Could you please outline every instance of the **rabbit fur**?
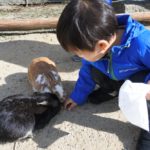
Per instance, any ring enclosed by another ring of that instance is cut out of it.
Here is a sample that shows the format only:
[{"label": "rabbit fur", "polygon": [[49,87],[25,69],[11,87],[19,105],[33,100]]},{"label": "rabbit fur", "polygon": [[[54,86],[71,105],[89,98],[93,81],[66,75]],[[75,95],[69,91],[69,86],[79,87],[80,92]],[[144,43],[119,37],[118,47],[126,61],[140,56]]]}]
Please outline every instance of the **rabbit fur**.
[{"label": "rabbit fur", "polygon": [[59,98],[61,102],[64,102],[66,98],[66,92],[65,92],[62,84],[61,79],[56,68],[56,64],[53,61],[46,57],[41,57],[33,59],[31,63],[28,68],[28,78],[31,85],[32,85],[33,91],[42,93],[46,93],[46,92],[55,94]]},{"label": "rabbit fur", "polygon": [[20,95],[15,95],[4,98],[0,103],[0,142],[4,143],[7,142],[13,142],[17,140],[21,140],[32,136],[34,130],[41,129],[47,124],[48,124],[49,120],[53,117],[59,112],[61,108],[61,104],[59,100],[54,94],[47,93],[41,94],[43,93],[34,93],[34,94],[30,96]]}]

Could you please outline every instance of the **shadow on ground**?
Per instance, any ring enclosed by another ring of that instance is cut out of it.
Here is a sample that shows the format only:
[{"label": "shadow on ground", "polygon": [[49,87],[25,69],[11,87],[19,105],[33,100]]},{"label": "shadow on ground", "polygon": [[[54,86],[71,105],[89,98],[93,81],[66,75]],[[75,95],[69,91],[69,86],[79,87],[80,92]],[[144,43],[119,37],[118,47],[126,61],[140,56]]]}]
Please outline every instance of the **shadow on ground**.
[{"label": "shadow on ground", "polygon": [[2,42],[0,44],[0,60],[18,65],[20,66],[27,67],[33,58],[44,56],[48,57],[55,62],[56,62],[58,69],[59,72],[71,72],[79,68],[79,63],[76,63],[71,60],[71,55],[70,55],[61,48],[60,45],[55,45],[49,44],[42,42],[33,41],[21,40],[16,40],[18,41]]}]

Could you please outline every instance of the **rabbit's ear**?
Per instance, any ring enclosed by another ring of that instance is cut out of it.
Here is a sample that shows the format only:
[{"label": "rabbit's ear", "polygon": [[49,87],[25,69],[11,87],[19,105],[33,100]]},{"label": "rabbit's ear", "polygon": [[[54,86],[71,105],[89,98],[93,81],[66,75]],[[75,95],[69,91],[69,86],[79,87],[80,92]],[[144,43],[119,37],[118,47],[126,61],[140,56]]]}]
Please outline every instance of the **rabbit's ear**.
[{"label": "rabbit's ear", "polygon": [[60,105],[58,97],[54,94],[48,93],[35,93],[32,95],[32,99],[33,98],[35,103],[36,103],[37,106],[44,106],[42,107],[47,106],[56,107]]},{"label": "rabbit's ear", "polygon": [[48,102],[47,101],[43,101],[41,102],[37,102],[37,105],[41,105],[46,106],[48,105]]},{"label": "rabbit's ear", "polygon": [[48,100],[44,100],[40,102],[37,102],[36,105],[39,106],[44,106],[42,107],[46,106],[49,107],[49,106],[54,107],[58,107],[60,104],[59,99],[58,101],[58,97],[57,99],[55,98],[49,97],[49,99]]},{"label": "rabbit's ear", "polygon": [[45,93],[35,92],[30,96],[34,97],[41,96],[45,96],[49,97],[53,94],[49,93]]},{"label": "rabbit's ear", "polygon": [[32,96],[36,96],[40,94],[38,92],[34,92],[32,95]]}]

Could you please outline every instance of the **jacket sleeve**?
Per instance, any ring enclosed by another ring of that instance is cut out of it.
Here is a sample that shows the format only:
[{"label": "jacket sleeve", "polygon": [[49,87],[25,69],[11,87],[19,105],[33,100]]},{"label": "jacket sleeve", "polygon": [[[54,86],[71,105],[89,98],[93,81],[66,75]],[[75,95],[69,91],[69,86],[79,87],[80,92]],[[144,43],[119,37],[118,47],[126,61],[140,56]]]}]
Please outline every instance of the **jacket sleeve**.
[{"label": "jacket sleeve", "polygon": [[70,96],[71,99],[79,105],[83,104],[83,102],[84,104],[89,94],[94,90],[95,86],[96,85],[91,76],[91,67],[92,67],[87,61],[83,60],[82,61],[82,66],[79,72],[79,77],[76,83],[73,91]]},{"label": "jacket sleeve", "polygon": [[[142,63],[144,69],[149,70],[149,73],[150,71],[150,31],[146,30],[148,31],[145,31],[144,36],[140,37],[138,37],[137,42],[140,59]],[[150,80],[150,73],[145,77],[145,83],[149,82],[147,81]]]}]

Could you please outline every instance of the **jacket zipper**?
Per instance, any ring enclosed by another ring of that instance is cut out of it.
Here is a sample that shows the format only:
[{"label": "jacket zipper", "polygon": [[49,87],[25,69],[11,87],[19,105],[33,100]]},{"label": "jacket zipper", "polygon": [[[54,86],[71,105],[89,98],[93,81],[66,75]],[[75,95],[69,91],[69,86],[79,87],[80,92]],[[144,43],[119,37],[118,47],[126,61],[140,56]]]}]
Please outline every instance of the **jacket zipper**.
[{"label": "jacket zipper", "polygon": [[115,77],[114,71],[112,65],[112,53],[110,52],[109,51],[108,56],[109,56],[108,61],[107,73],[111,74],[111,76],[113,80],[117,80],[116,75]]}]

